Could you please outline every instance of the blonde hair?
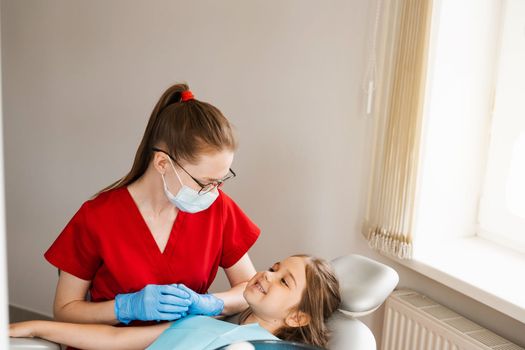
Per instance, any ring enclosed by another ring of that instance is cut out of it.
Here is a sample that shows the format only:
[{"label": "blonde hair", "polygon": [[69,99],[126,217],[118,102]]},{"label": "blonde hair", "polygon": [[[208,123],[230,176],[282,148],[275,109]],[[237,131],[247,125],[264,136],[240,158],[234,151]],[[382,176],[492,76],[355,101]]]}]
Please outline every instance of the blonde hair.
[{"label": "blonde hair", "polygon": [[[339,283],[331,266],[326,260],[303,254],[292,256],[305,259],[306,263],[305,271],[306,275],[306,285],[299,302],[292,312],[300,311],[308,315],[311,319],[306,325],[298,327],[283,326],[276,331],[274,335],[282,340],[295,341],[325,347],[328,341],[329,335],[329,331],[326,325],[326,321],[339,306],[341,301],[339,287]],[[241,313],[240,318],[240,323],[244,322],[252,312],[249,308]]]}]

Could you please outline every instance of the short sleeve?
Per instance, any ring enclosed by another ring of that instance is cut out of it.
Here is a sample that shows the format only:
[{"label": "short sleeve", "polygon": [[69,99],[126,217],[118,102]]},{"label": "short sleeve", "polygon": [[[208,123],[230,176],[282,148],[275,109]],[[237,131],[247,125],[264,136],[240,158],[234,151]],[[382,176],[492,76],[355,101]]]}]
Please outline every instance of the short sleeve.
[{"label": "short sleeve", "polygon": [[50,263],[59,269],[74,275],[84,280],[92,280],[97,270],[101,263],[101,259],[96,241],[89,227],[87,217],[88,206],[85,202],[63,230],[55,241],[47,251],[44,256]]},{"label": "short sleeve", "polygon": [[222,192],[223,202],[223,218],[224,222],[223,231],[223,246],[220,264],[221,268],[228,268],[234,265],[251,247],[255,242],[259,236],[260,230],[248,217],[233,200]]}]

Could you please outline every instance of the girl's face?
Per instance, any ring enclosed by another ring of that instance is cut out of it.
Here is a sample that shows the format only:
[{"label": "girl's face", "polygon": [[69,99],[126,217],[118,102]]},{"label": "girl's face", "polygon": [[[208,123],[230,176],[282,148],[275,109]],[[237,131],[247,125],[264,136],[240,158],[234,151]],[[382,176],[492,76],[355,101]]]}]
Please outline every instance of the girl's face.
[{"label": "girl's face", "polygon": [[258,272],[249,282],[244,292],[244,296],[252,310],[257,316],[270,322],[283,321],[300,301],[304,290],[306,286],[306,275],[305,271],[306,263],[305,259],[300,257],[289,257],[281,262],[277,262],[266,271]]}]

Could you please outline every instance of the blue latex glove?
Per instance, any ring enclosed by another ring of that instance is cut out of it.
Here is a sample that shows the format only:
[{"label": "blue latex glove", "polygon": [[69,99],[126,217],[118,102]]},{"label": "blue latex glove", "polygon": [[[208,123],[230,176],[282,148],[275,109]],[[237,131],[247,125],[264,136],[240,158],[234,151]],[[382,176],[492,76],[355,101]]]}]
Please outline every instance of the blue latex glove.
[{"label": "blue latex glove", "polygon": [[179,284],[178,288],[186,292],[190,295],[191,304],[188,309],[188,314],[201,315],[214,316],[218,315],[222,312],[224,308],[224,304],[223,300],[216,297],[210,294],[199,294],[187,287],[183,284]]},{"label": "blue latex glove", "polygon": [[185,316],[191,303],[190,294],[179,288],[175,283],[171,285],[148,285],[138,292],[125,294],[118,294],[115,298],[115,307],[114,307],[116,318],[122,323],[127,324],[133,320],[152,321],[159,321],[163,320],[170,321],[178,319]]}]

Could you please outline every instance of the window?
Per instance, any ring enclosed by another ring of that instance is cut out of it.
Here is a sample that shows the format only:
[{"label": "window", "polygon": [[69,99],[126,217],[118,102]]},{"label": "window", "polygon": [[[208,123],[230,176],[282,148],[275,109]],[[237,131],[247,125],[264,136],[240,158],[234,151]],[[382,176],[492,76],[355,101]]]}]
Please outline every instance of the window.
[{"label": "window", "polygon": [[497,70],[502,2],[498,0],[442,0],[436,1],[432,23],[423,127],[421,146],[418,194],[414,232],[415,242],[414,255],[427,254],[418,247],[422,244],[432,246],[444,240],[477,236],[479,203],[486,165],[494,88]]},{"label": "window", "polygon": [[478,234],[482,237],[513,248],[525,253],[525,63],[525,2],[521,0],[507,0],[503,6],[499,59],[496,77],[496,84],[486,171],[480,204]]},{"label": "window", "polygon": [[525,0],[433,0],[428,65],[414,217],[414,259],[396,261],[520,321],[525,323],[525,283],[516,283],[516,277],[525,267],[525,63]]}]

